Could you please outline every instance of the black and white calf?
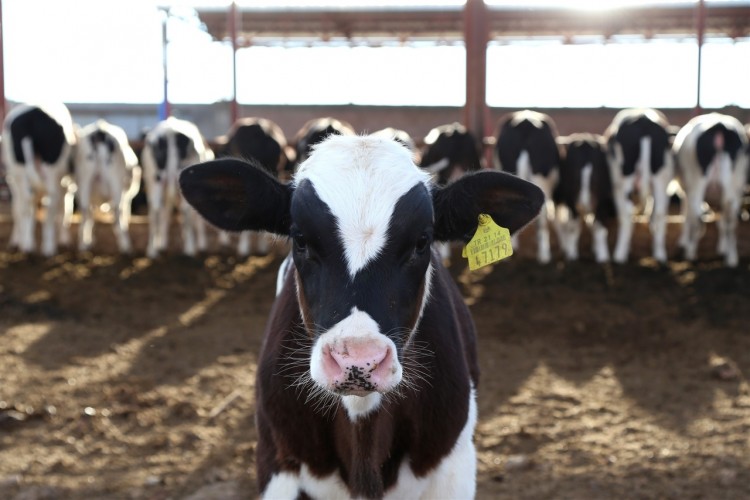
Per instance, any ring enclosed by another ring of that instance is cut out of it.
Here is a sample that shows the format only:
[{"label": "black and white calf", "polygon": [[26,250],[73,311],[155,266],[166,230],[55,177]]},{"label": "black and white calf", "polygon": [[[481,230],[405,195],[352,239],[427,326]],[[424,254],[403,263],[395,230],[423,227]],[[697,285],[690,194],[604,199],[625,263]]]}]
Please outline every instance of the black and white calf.
[{"label": "black and white calf", "polygon": [[[468,172],[475,172],[482,168],[480,151],[476,137],[465,127],[457,122],[432,128],[424,139],[424,145],[420,162],[421,168],[430,175],[438,186],[444,186],[456,180]],[[436,247],[444,263],[448,264],[451,258],[452,248],[451,242],[439,242]]]},{"label": "black and white calf", "polygon": [[[557,131],[553,120],[548,115],[529,110],[522,110],[510,114],[507,118],[501,119],[495,149],[499,169],[514,174],[525,180],[532,182],[541,188],[547,201],[545,210],[537,220],[537,260],[543,264],[551,260],[549,225],[554,213],[552,195],[559,178],[559,151],[556,143]],[[519,243],[514,240],[514,247]]]},{"label": "black and white calf", "polygon": [[78,247],[83,251],[90,249],[92,244],[94,223],[93,208],[104,202],[108,203],[114,215],[113,227],[120,252],[129,253],[132,249],[129,231],[129,223],[131,212],[131,204],[140,187],[141,170],[137,157],[130,145],[125,131],[120,127],[103,120],[99,120],[79,130],[75,165],[76,195],[81,213]]},{"label": "black and white calf", "polygon": [[206,249],[206,233],[205,222],[179,194],[178,176],[181,170],[190,165],[213,158],[213,153],[206,146],[205,141],[196,125],[188,121],[170,117],[158,123],[146,136],[141,159],[149,209],[149,239],[146,253],[148,257],[153,258],[167,249],[171,217],[175,206],[179,206],[181,215],[183,250],[186,255],[192,256]]},{"label": "black and white calf", "polygon": [[560,176],[553,193],[556,215],[556,228],[561,247],[567,260],[576,260],[578,256],[578,243],[583,222],[587,222],[587,218],[592,217],[592,246],[596,262],[607,262],[610,258],[607,240],[608,234],[607,226],[616,216],[613,199],[609,167],[607,163],[604,141],[601,136],[590,134],[574,134],[570,136],[558,138],[558,143],[561,147]]},{"label": "black and white calf", "polygon": [[293,238],[292,262],[266,328],[256,384],[258,486],[263,498],[470,498],[474,495],[476,462],[472,436],[477,416],[474,392],[479,374],[473,321],[459,291],[431,245],[436,240],[466,240],[475,232],[479,213],[490,214],[497,223],[515,232],[537,215],[544,195],[533,185],[508,174],[487,171],[465,176],[442,189],[432,185],[429,176],[415,165],[408,150],[392,140],[374,136],[356,137],[335,136],[320,144],[298,171],[292,184],[283,185],[264,172],[231,159],[187,168],[180,177],[184,195],[210,222],[229,230],[262,229]]},{"label": "black and white calf", "polygon": [[738,266],[738,256],[736,232],[748,171],[748,142],[742,123],[733,117],[717,113],[710,113],[694,117],[680,130],[675,139],[673,148],[677,162],[678,179],[685,195],[682,204],[684,219],[680,242],[685,251],[685,257],[690,260],[696,259],[698,243],[703,231],[702,211],[704,201],[719,209],[717,222],[718,230],[717,253],[724,256],[725,264],[731,267]]},{"label": "black and white calf", "polygon": [[306,122],[300,129],[295,136],[294,140],[296,157],[295,160],[295,166],[297,166],[306,160],[315,145],[316,145],[331,135],[340,135],[351,136],[356,135],[355,129],[348,123],[342,120],[330,117],[313,118]]},{"label": "black and white calf", "polygon": [[623,264],[628,258],[634,222],[633,217],[640,206],[650,213],[650,224],[653,246],[653,257],[660,262],[665,262],[667,258],[666,245],[666,232],[668,201],[667,187],[674,177],[674,162],[670,146],[669,124],[665,116],[660,111],[648,108],[635,108],[619,111],[606,131],[605,137],[613,189],[613,195],[618,216],[618,235],[613,260]]},{"label": "black and white calf", "polygon": [[[57,251],[58,242],[65,245],[70,243],[68,222],[64,221],[66,209],[66,198],[71,187],[69,161],[76,141],[73,123],[67,107],[60,103],[47,105],[21,104],[13,108],[6,117],[3,128],[2,155],[7,170],[6,179],[11,192],[13,224],[10,244],[26,254],[35,250],[35,235],[36,213],[40,201],[46,201],[46,213],[42,228],[41,254],[52,257]],[[66,210],[72,212],[72,203]]]},{"label": "black and white calf", "polygon": [[442,125],[431,129],[424,139],[424,147],[420,164],[421,168],[433,175],[437,184],[443,186],[459,178],[466,173],[482,169],[481,152],[479,148],[479,142],[473,134],[458,122],[450,124]]},{"label": "black and white calf", "polygon": [[[286,169],[289,162],[286,138],[281,128],[274,122],[264,118],[250,117],[241,119],[234,123],[227,135],[226,145],[218,152],[217,157],[232,157],[254,162],[263,168],[272,176],[278,178]],[[238,235],[237,251],[240,256],[246,256],[250,254],[252,249],[252,232],[244,231]],[[268,254],[270,244],[267,235],[257,234],[255,238],[257,251],[261,254]],[[228,243],[227,233],[221,232],[220,239],[223,245]]]}]

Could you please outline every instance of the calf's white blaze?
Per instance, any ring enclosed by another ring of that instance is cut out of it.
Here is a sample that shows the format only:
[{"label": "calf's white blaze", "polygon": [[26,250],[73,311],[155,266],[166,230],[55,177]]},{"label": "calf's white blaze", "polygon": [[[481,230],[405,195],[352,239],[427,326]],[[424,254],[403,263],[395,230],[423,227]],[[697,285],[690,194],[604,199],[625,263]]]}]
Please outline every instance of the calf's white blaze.
[{"label": "calf's white blaze", "polygon": [[387,241],[388,226],[395,206],[399,199],[416,185],[422,182],[429,191],[429,176],[415,165],[407,148],[393,140],[375,136],[335,136],[316,146],[314,152],[301,166],[295,177],[295,185],[306,179],[311,182],[319,198],[327,205],[337,221],[339,234],[345,254],[349,274],[353,277],[380,253]]}]

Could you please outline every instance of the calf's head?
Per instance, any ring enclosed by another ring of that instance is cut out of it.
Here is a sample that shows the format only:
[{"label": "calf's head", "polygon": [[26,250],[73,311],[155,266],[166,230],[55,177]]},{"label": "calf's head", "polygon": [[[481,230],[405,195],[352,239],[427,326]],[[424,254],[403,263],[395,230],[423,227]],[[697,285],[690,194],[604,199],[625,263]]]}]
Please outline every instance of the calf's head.
[{"label": "calf's head", "polygon": [[291,237],[297,297],[304,325],[313,342],[310,357],[310,377],[323,389],[342,395],[364,395],[389,392],[399,384],[402,374],[401,355],[417,331],[432,289],[435,266],[441,265],[430,249],[434,240],[469,240],[476,230],[479,213],[489,213],[498,224],[515,232],[537,216],[544,197],[536,186],[508,174],[487,171],[469,175],[442,189],[432,186],[427,175],[413,163],[409,150],[395,142],[378,136],[334,136],[317,146],[289,184],[282,184],[259,168],[231,158],[191,166],[181,174],[180,182],[185,198],[210,222],[225,230],[262,230]]}]

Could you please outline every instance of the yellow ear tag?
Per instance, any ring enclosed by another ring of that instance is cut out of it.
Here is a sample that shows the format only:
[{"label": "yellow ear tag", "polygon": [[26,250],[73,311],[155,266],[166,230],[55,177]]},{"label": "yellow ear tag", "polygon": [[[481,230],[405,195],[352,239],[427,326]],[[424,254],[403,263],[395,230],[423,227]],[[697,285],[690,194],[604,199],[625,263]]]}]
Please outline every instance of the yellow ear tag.
[{"label": "yellow ear tag", "polygon": [[462,253],[462,257],[468,258],[469,267],[472,271],[506,258],[513,254],[509,230],[496,224],[489,214],[480,214],[478,218],[478,227],[476,232],[470,241],[464,248]]}]

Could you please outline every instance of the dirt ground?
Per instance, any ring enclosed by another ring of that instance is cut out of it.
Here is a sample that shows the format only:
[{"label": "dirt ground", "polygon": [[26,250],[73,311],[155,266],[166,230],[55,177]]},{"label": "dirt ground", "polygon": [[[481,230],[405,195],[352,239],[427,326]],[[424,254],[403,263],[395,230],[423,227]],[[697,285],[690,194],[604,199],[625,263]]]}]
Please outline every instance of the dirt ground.
[{"label": "dirt ground", "polygon": [[[741,265],[728,271],[712,256],[716,229],[711,225],[701,246],[702,260],[693,265],[677,259],[674,242],[679,226],[669,225],[671,261],[662,267],[647,257],[650,247],[647,226],[637,226],[632,259],[627,265],[596,265],[585,248],[580,262],[539,265],[533,260],[533,231],[527,231],[515,256],[491,268],[469,274],[456,249],[452,269],[478,324],[482,378],[478,393],[480,418],[476,434],[478,453],[478,498],[541,499],[737,499],[750,497],[750,391],[745,374],[750,373],[750,222],[740,223]],[[176,251],[153,262],[144,257],[146,224],[134,224],[135,257],[116,256],[109,227],[98,225],[96,255],[65,252],[54,258],[28,257],[6,251],[10,226],[7,216],[0,223],[0,498],[23,500],[60,499],[236,499],[255,497],[253,383],[262,330],[273,299],[276,271],[284,251],[280,247],[270,256],[239,260],[226,251],[195,259],[179,256]]]}]

